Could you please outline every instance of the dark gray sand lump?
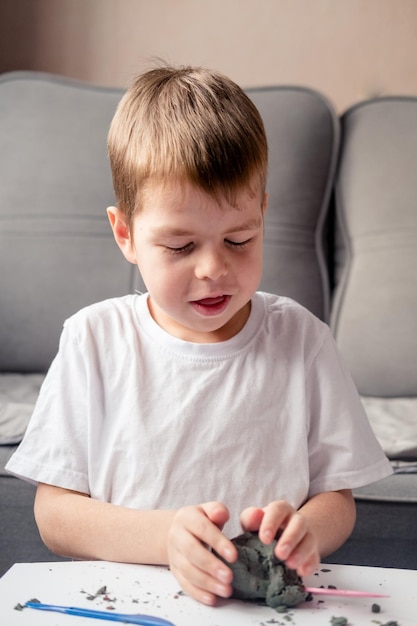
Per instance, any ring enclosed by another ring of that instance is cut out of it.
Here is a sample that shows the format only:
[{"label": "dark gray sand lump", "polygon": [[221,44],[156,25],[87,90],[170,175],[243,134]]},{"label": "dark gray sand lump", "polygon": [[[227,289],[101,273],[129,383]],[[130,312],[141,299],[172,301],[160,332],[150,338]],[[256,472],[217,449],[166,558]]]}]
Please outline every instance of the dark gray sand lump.
[{"label": "dark gray sand lump", "polygon": [[277,540],[268,545],[263,544],[259,539],[257,533],[247,532],[231,540],[238,550],[238,560],[234,563],[226,563],[233,570],[233,592],[232,597],[244,600],[263,601],[269,606],[273,608],[280,606],[293,607],[308,599],[309,595],[304,589],[303,582],[297,572],[286,567],[285,563],[279,560],[274,554],[274,550]]}]

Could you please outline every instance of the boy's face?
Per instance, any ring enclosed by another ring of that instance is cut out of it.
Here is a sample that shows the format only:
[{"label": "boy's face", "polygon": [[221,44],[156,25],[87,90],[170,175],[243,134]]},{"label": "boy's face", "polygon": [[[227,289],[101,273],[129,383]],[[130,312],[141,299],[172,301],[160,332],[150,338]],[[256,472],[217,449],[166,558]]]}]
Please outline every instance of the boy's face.
[{"label": "boy's face", "polygon": [[263,219],[266,208],[266,197],[254,196],[244,190],[236,195],[236,209],[224,199],[220,206],[214,198],[189,184],[172,183],[164,186],[152,186],[144,196],[141,211],[134,217],[130,233],[122,213],[114,207],[107,210],[117,243],[128,261],[137,264],[149,293],[149,306],[152,317],[167,332],[186,341],[205,343],[223,341],[232,337],[244,326],[250,311],[250,301],[260,282],[262,270]]}]

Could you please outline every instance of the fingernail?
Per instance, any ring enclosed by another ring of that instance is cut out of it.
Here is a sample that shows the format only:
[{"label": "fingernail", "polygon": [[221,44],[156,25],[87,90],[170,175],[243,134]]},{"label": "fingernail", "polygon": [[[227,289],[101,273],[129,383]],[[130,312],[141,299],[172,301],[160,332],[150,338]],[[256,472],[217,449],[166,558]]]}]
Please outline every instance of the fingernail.
[{"label": "fingernail", "polygon": [[227,597],[228,595],[228,588],[223,585],[219,584],[215,586],[216,595],[223,597]]},{"label": "fingernail", "polygon": [[234,560],[235,556],[235,552],[234,551],[230,549],[226,549],[224,552],[224,556],[226,559],[226,560],[230,561],[230,562]]},{"label": "fingernail", "polygon": [[225,582],[229,582],[230,576],[230,570],[226,570],[220,569],[218,572],[218,577],[221,581]]},{"label": "fingernail", "polygon": [[204,604],[211,606],[216,602],[211,594],[203,594],[201,598],[201,602]]}]

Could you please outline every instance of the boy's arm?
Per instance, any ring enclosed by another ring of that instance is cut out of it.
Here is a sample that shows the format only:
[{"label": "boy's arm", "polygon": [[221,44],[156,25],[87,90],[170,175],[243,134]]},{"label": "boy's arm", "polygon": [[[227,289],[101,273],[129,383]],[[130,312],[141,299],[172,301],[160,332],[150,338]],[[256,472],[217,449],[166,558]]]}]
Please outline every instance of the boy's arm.
[{"label": "boy's arm", "polygon": [[166,541],[168,531],[175,511],[145,511],[141,512],[92,499],[88,495],[44,484],[39,484],[36,493],[34,513],[42,540],[54,553],[81,559],[94,559],[124,562],[136,562],[160,564],[167,564]]},{"label": "boy's arm", "polygon": [[356,521],[356,508],[354,499],[351,490],[346,489],[338,491],[320,493],[312,497],[299,511],[303,515],[309,520],[310,527],[315,533],[318,539],[318,544],[319,552],[321,557],[329,555],[342,545],[348,538],[352,532]]},{"label": "boy's arm", "polygon": [[43,541],[53,552],[73,558],[149,564],[168,564],[184,590],[198,600],[207,604],[214,604],[217,596],[228,597],[231,593],[232,571],[206,548],[210,547],[231,563],[238,557],[236,549],[220,530],[228,518],[227,508],[220,503],[213,502],[183,508],[178,510],[136,510],[96,500],[85,494],[41,483],[37,489],[34,508],[36,521]]},{"label": "boy's arm", "polygon": [[328,555],[342,545],[352,532],[356,517],[356,510],[354,500],[350,489],[330,492],[325,492],[315,495],[309,500],[297,511],[286,501],[280,501],[272,502],[263,509],[255,508],[246,509],[242,514],[241,519],[242,525],[246,530],[259,531],[259,538],[268,545],[274,539],[279,529],[283,531],[276,546],[275,553],[278,558],[285,561],[289,568],[296,569],[301,576],[312,575],[320,563],[320,557]]}]

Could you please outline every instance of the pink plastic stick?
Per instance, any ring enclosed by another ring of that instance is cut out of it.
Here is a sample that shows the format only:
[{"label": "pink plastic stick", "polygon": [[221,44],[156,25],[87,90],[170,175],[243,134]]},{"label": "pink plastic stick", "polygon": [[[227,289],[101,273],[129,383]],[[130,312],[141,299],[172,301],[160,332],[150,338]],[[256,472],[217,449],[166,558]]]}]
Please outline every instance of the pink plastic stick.
[{"label": "pink plastic stick", "polygon": [[387,595],[361,591],[337,589],[320,587],[319,588],[311,587],[305,587],[306,591],[314,595],[328,595],[333,596],[356,597],[364,597],[375,598],[390,597]]}]

